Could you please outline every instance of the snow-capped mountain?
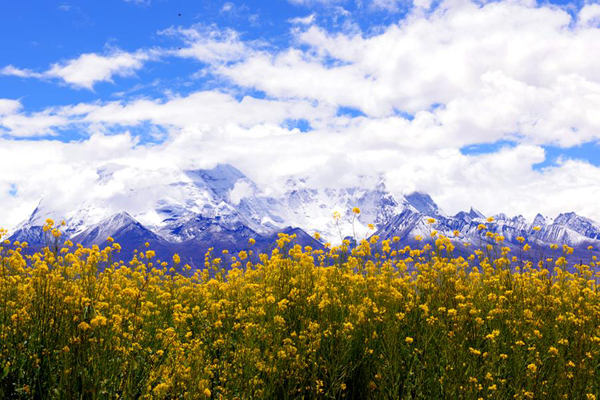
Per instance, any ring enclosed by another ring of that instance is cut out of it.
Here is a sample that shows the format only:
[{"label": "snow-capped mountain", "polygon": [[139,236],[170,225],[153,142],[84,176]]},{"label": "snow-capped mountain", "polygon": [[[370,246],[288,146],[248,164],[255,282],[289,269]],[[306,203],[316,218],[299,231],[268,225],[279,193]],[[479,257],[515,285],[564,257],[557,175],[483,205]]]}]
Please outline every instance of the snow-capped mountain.
[{"label": "snow-capped mountain", "polygon": [[[276,214],[285,221],[287,225],[300,227],[310,234],[317,232],[327,241],[334,243],[339,242],[346,236],[370,234],[368,227],[369,223],[379,227],[402,210],[405,206],[404,202],[396,200],[386,189],[385,185],[382,181],[373,189],[354,188],[336,189],[316,189],[307,187],[306,180],[293,178],[287,181],[287,190],[281,198],[271,199],[271,204]],[[352,211],[353,207],[357,207],[361,209],[360,215],[356,219]],[[342,218],[336,222],[333,218],[333,212],[338,212]]]},{"label": "snow-capped mountain", "polygon": [[[541,247],[552,244],[567,245],[581,250],[590,245],[597,249],[600,245],[600,224],[574,213],[560,214],[557,218],[553,219],[538,214],[532,222],[528,222],[523,216],[508,217],[504,214],[493,215],[493,222],[488,222],[484,215],[473,208],[468,212],[460,212],[453,216],[448,216],[444,214],[428,195],[419,194],[418,196],[410,195],[406,199],[419,198],[418,202],[412,204],[377,230],[375,234],[383,238],[399,237],[403,243],[413,243],[418,235],[427,240],[433,230],[448,237],[454,237],[455,230],[459,233],[457,241],[470,243],[476,246],[482,245],[490,241],[484,236],[487,231],[497,233],[505,238],[505,245],[512,247],[519,247],[523,245],[517,238],[524,237],[530,245]],[[480,224],[487,226],[485,230],[478,230]],[[429,218],[436,219],[433,224],[428,223]]]},{"label": "snow-capped mountain", "polygon": [[[531,223],[521,216],[509,217],[503,214],[495,215],[493,223],[487,223],[485,216],[474,208],[449,216],[425,193],[413,193],[403,196],[394,196],[387,189],[383,180],[371,188],[317,189],[308,185],[304,178],[288,178],[283,194],[267,196],[257,184],[231,165],[222,164],[210,169],[186,171],[160,170],[132,174],[131,167],[109,164],[98,169],[96,186],[89,196],[73,203],[42,199],[28,220],[19,225],[12,236],[12,240],[26,241],[32,246],[43,246],[46,239],[42,227],[47,218],[52,218],[56,223],[65,220],[64,235],[83,245],[104,244],[109,235],[122,245],[124,252],[129,252],[148,242],[167,256],[177,251],[191,259],[202,259],[207,248],[238,250],[244,248],[251,237],[263,248],[271,246],[278,232],[295,232],[299,243],[313,247],[323,246],[311,237],[316,231],[322,235],[322,242],[337,243],[348,236],[360,239],[375,234],[384,239],[398,236],[403,243],[411,244],[417,235],[428,238],[433,229],[452,238],[454,230],[459,232],[459,240],[477,245],[485,242],[484,232],[477,229],[480,224],[486,224],[489,229],[504,236],[508,246],[520,246],[517,237],[524,236],[532,245],[563,244],[580,248],[600,244],[600,224],[573,213],[560,214],[555,220],[538,214]],[[131,185],[122,185],[129,175],[134,177],[144,175],[146,180],[131,179]],[[357,216],[351,211],[358,206],[362,212]],[[334,211],[341,215],[337,222],[333,217]],[[434,224],[427,223],[430,218],[436,219]],[[367,227],[374,224],[375,232]]]}]

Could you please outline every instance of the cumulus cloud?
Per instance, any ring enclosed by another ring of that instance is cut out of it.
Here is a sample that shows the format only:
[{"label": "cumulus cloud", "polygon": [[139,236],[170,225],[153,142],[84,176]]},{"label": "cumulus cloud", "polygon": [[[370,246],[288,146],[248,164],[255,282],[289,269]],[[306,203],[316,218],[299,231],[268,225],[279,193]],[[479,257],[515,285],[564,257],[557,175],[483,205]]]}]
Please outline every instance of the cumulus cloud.
[{"label": "cumulus cloud", "polygon": [[600,93],[600,60],[589,58],[589,52],[600,52],[600,29],[588,24],[595,12],[592,6],[583,7],[579,17],[586,25],[571,26],[571,16],[558,8],[532,6],[516,2],[495,2],[480,6],[467,2],[446,2],[429,15],[415,11],[399,24],[391,25],[382,33],[370,36],[332,33],[316,26],[311,26],[297,34],[297,41],[309,49],[292,48],[276,53],[258,50],[236,64],[218,68],[218,72],[239,85],[257,89],[277,98],[306,98],[336,107],[351,107],[365,113],[368,117],[379,118],[394,115],[399,112],[422,116],[421,120],[429,119],[451,131],[461,130],[460,135],[474,135],[482,142],[494,141],[506,136],[517,136],[536,143],[549,142],[570,146],[597,138],[598,119],[592,110],[597,109]]},{"label": "cumulus cloud", "polygon": [[579,13],[579,24],[583,26],[593,26],[597,27],[600,26],[600,4],[588,4],[581,9]]},{"label": "cumulus cloud", "polygon": [[130,53],[119,50],[115,50],[108,54],[102,55],[94,53],[89,53],[83,54],[77,58],[51,65],[49,69],[41,73],[26,69],[20,69],[11,65],[5,67],[0,70],[0,74],[5,75],[10,75],[25,78],[50,79],[58,79],[63,82],[77,88],[83,88],[92,90],[95,84],[99,82],[112,82],[113,76],[130,76],[143,67],[144,63],[150,59],[158,55],[156,51],[141,51],[134,53]]},{"label": "cumulus cloud", "polygon": [[252,50],[241,41],[237,32],[233,30],[221,30],[213,26],[207,26],[197,25],[190,28],[170,28],[160,32],[161,34],[180,38],[185,42],[186,46],[178,50],[169,52],[176,56],[187,58],[193,58],[205,63],[221,63],[241,60]]},{"label": "cumulus cloud", "polygon": [[117,51],[105,56],[91,53],[82,55],[76,59],[70,60],[64,63],[54,64],[44,75],[61,79],[65,82],[74,86],[90,89],[98,82],[106,81],[112,82],[112,76],[129,76],[134,74],[134,72],[142,68],[144,62],[150,58],[149,54],[142,52],[134,53],[134,54],[121,51]]},{"label": "cumulus cloud", "polygon": [[188,127],[199,127],[218,128],[233,125],[243,128],[260,127],[267,125],[281,126],[288,120],[296,120],[303,119],[311,122],[316,126],[323,123],[334,114],[335,110],[324,107],[318,107],[306,100],[289,100],[285,101],[262,99],[246,96],[238,100],[232,95],[216,91],[198,91],[186,96],[175,96],[165,100],[140,99],[132,101],[119,101],[103,103],[82,103],[78,105],[50,108],[34,113],[19,112],[19,104],[6,100],[0,103],[0,125],[9,136],[20,137],[55,135],[62,129],[73,127],[103,126],[107,127],[122,126],[134,127],[147,123],[157,126],[174,127],[181,129]]},{"label": "cumulus cloud", "polygon": [[22,108],[22,104],[18,100],[6,99],[0,99],[0,116],[10,115],[15,113]]}]

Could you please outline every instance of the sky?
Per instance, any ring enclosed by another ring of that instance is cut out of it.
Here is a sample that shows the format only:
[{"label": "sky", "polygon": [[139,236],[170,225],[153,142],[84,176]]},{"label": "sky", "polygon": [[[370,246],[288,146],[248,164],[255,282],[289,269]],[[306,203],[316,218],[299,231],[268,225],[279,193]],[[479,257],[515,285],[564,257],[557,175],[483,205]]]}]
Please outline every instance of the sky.
[{"label": "sky", "polygon": [[[28,217],[42,198],[74,203],[92,194],[105,197],[174,176],[152,172],[214,167],[218,163],[230,163],[275,194],[290,175],[306,178],[313,187],[346,187],[384,179],[390,191],[399,195],[417,191],[428,193],[449,215],[472,206],[489,215],[501,212],[531,218],[539,212],[552,217],[569,210],[600,221],[600,56],[600,4],[593,2],[568,2],[436,0],[284,0],[260,1],[108,0],[101,2],[32,0],[0,3],[0,225],[9,229]],[[110,187],[97,191],[98,169],[113,162],[130,168]]]}]

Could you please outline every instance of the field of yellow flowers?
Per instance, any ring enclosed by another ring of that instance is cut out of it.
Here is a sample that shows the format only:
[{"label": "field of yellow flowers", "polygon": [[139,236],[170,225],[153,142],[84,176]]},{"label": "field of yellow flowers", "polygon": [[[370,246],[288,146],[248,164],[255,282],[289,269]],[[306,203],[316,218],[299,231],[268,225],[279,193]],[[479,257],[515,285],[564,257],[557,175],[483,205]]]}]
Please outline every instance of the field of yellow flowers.
[{"label": "field of yellow flowers", "polygon": [[402,398],[476,399],[549,398],[595,399],[600,391],[600,301],[596,260],[569,271],[564,258],[538,265],[513,259],[497,237],[493,247],[479,250],[468,258],[453,255],[453,241],[432,233],[433,240],[418,250],[400,246],[398,239],[381,241],[375,236],[350,249],[348,243],[322,251],[295,245],[293,236],[281,235],[271,254],[237,253],[206,254],[205,268],[197,271],[183,265],[177,256],[162,262],[149,247],[135,254],[129,263],[111,261],[119,246],[109,238],[104,248],[87,248],[60,241],[60,232],[48,221],[47,229],[53,239],[52,245],[33,255],[26,255],[26,244],[4,241],[0,250],[0,398],[274,398]]}]

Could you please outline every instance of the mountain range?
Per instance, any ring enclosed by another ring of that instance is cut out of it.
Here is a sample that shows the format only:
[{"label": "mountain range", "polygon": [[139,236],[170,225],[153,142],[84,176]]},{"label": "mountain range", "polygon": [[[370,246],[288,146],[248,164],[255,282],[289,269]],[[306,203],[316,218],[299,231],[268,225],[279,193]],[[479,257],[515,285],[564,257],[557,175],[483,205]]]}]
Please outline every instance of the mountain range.
[{"label": "mountain range", "polygon": [[[520,216],[494,215],[494,223],[487,223],[486,216],[472,208],[452,216],[445,214],[428,194],[417,192],[402,196],[392,195],[382,180],[373,188],[314,189],[303,178],[288,178],[282,195],[267,195],[260,187],[232,165],[222,163],[211,169],[179,171],[166,183],[160,180],[136,189],[123,190],[113,195],[91,197],[66,207],[42,199],[29,218],[17,226],[9,240],[27,241],[32,248],[45,245],[46,240],[42,227],[47,218],[65,222],[64,235],[76,243],[104,246],[109,235],[121,244],[123,257],[128,259],[134,249],[141,249],[146,241],[159,254],[168,257],[175,253],[180,254],[184,262],[199,266],[207,249],[239,251],[248,248],[248,239],[256,239],[256,249],[263,251],[273,246],[278,233],[295,233],[299,244],[321,249],[326,242],[337,243],[348,237],[365,238],[374,234],[383,239],[399,238],[401,245],[414,244],[416,235],[428,239],[432,229],[451,238],[458,231],[457,242],[467,242],[475,246],[482,246],[488,240],[478,226],[482,224],[505,237],[505,245],[515,250],[523,246],[516,238],[523,235],[534,249],[549,249],[550,244],[567,245],[575,248],[575,256],[589,258],[588,246],[600,248],[600,224],[573,212],[563,213],[553,219],[538,214],[531,222]],[[116,174],[125,173],[126,168],[115,163],[98,168],[96,181],[99,194],[110,187]],[[335,210],[342,216],[338,222],[331,216]],[[362,211],[356,218],[352,211],[355,206]],[[317,231],[321,236],[320,241],[313,238]],[[432,218],[436,220],[432,225],[427,221]]]}]

